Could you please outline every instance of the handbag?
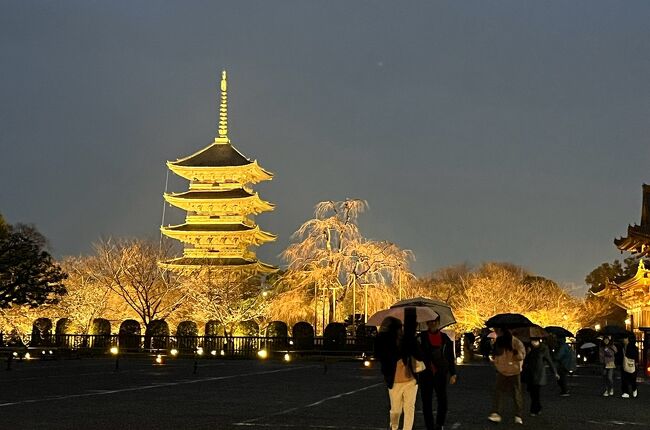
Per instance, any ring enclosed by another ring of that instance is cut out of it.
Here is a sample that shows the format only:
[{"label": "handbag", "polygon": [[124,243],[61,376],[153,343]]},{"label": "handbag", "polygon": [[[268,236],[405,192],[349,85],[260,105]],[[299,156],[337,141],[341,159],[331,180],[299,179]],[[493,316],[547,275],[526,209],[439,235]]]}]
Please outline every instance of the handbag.
[{"label": "handbag", "polygon": [[634,373],[636,369],[635,368],[635,361],[632,359],[625,357],[623,357],[623,370],[627,373]]},{"label": "handbag", "polygon": [[420,373],[425,370],[426,370],[426,366],[424,362],[416,359],[412,357],[411,360],[411,370],[412,370],[414,374]]}]

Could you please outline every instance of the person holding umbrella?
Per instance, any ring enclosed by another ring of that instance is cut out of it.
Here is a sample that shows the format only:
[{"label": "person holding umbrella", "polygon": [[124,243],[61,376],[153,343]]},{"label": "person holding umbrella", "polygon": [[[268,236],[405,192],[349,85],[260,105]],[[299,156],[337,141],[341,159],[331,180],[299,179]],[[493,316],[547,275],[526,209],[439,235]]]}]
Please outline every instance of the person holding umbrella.
[{"label": "person holding umbrella", "polygon": [[[425,425],[427,430],[443,430],[448,409],[447,392],[447,383],[456,384],[457,376],[454,352],[454,344],[447,334],[440,330],[440,317],[433,320],[427,321],[427,330],[420,333],[419,339],[423,354],[423,360],[427,369],[419,374],[419,380]],[[433,394],[434,390],[436,394],[437,410],[435,422],[433,416]]]},{"label": "person holding umbrella", "polygon": [[558,335],[556,336],[557,342],[557,346],[553,353],[553,359],[556,366],[558,377],[557,381],[560,388],[560,396],[569,396],[567,379],[569,372],[574,371],[575,363],[574,354],[567,344],[564,336]]},{"label": "person holding umbrella", "polygon": [[602,344],[599,351],[599,357],[603,367],[603,373],[605,388],[603,395],[604,397],[613,396],[614,392],[613,384],[614,370],[616,367],[615,360],[615,356],[618,351],[616,347],[612,342],[611,336],[605,335],[602,340]]},{"label": "person holding umbrella", "polygon": [[520,340],[513,336],[509,329],[504,327],[496,327],[497,337],[495,344],[494,363],[496,370],[496,381],[493,411],[488,417],[490,421],[498,423],[502,420],[503,399],[504,395],[508,393],[512,394],[515,406],[515,413],[514,422],[517,424],[523,424],[522,416],[523,414],[523,401],[520,375],[526,354],[524,346]]},{"label": "person holding umbrella", "polygon": [[630,333],[623,338],[623,354],[621,378],[622,386],[622,398],[637,397],[637,384],[636,380],[637,370],[637,365],[639,358],[639,352],[638,348],[635,344],[636,340],[634,334]]},{"label": "person holding umbrella", "polygon": [[545,362],[548,363],[556,378],[559,379],[558,373],[552,361],[548,347],[537,338],[530,338],[530,346],[523,363],[522,379],[526,385],[531,398],[530,411],[530,416],[536,416],[540,414],[542,408],[540,398],[541,387],[547,383],[547,377],[546,373]]},{"label": "person holding umbrella", "polygon": [[414,309],[407,307],[404,311],[404,330],[401,321],[397,318],[389,316],[385,318],[381,324],[375,345],[375,354],[381,364],[381,370],[387,386],[390,402],[390,408],[389,417],[391,430],[398,430],[400,416],[404,413],[403,430],[411,430],[413,426],[416,400],[418,387],[414,372],[414,359],[421,360],[422,356],[415,339],[416,319]]}]

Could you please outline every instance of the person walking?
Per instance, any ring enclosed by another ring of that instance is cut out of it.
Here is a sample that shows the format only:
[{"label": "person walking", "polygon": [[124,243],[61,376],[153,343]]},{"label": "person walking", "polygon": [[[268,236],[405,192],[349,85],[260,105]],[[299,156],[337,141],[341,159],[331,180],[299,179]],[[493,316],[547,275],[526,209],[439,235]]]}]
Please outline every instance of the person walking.
[{"label": "person walking", "polygon": [[[454,352],[454,344],[447,334],[440,330],[440,318],[427,322],[428,329],[420,334],[419,339],[426,368],[419,376],[420,393],[426,430],[443,430],[448,409],[447,388],[448,383],[455,384],[457,380],[457,376]],[[436,395],[437,409],[435,422],[433,415],[433,394],[434,390]]]},{"label": "person walking", "polygon": [[553,354],[553,358],[558,376],[557,382],[560,388],[560,396],[569,396],[568,383],[567,378],[569,373],[575,370],[575,360],[574,353],[566,342],[566,338],[562,336],[557,336],[557,346]]},{"label": "person walking", "polygon": [[637,397],[637,384],[636,380],[637,372],[637,366],[639,358],[639,352],[634,335],[631,334],[623,338],[623,357],[621,377],[622,387],[622,398]]},{"label": "person walking", "polygon": [[602,341],[599,351],[599,357],[603,367],[603,373],[605,388],[603,395],[604,397],[613,396],[614,392],[613,384],[614,372],[615,366],[616,368],[615,359],[616,353],[618,352],[616,346],[613,344],[610,336],[605,336]]},{"label": "person walking", "polygon": [[530,416],[536,416],[540,414],[542,409],[541,402],[541,387],[547,384],[546,364],[547,362],[556,378],[559,379],[559,375],[553,362],[550,355],[549,349],[546,344],[540,342],[540,340],[533,338],[531,341],[531,346],[527,353],[523,363],[522,380],[526,385],[531,398],[530,411]]},{"label": "person walking", "polygon": [[511,394],[513,398],[515,407],[515,413],[514,422],[517,424],[523,424],[522,416],[523,414],[523,403],[520,374],[522,369],[522,365],[526,355],[525,349],[523,344],[520,340],[513,336],[509,330],[504,328],[497,328],[497,338],[495,344],[494,363],[496,370],[496,379],[493,411],[488,417],[489,420],[497,423],[502,421],[503,399],[504,395]]},{"label": "person walking", "polygon": [[413,370],[413,358],[420,359],[421,355],[416,347],[414,322],[407,326],[413,326],[412,333],[407,336],[400,320],[392,317],[387,317],[382,323],[376,341],[376,349],[375,353],[381,364],[381,371],[387,386],[390,403],[389,417],[391,430],[398,430],[400,418],[403,412],[403,430],[411,430],[413,426],[418,385]]}]

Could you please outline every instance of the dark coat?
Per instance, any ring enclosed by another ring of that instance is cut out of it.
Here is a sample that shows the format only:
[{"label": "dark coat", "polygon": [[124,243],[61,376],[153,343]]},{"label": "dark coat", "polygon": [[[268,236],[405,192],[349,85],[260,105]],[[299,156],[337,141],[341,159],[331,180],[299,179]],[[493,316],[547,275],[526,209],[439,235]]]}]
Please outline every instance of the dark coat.
[{"label": "dark coat", "polygon": [[398,360],[406,359],[406,365],[409,369],[413,369],[413,360],[423,360],[422,352],[414,338],[410,339],[401,338],[397,345],[393,338],[383,333],[378,333],[375,343],[375,357],[380,361],[381,369],[386,384],[389,389],[393,388],[396,369]]},{"label": "dark coat", "polygon": [[546,362],[551,368],[553,374],[557,374],[557,371],[552,359],[548,347],[542,343],[537,347],[531,347],[524,360],[522,375],[522,379],[525,383],[533,385],[547,385]]},{"label": "dark coat", "polygon": [[446,333],[440,332],[442,336],[442,345],[440,348],[434,347],[429,343],[428,330],[420,333],[419,338],[423,356],[423,360],[428,369],[434,368],[438,371],[443,372],[448,372],[450,376],[456,375],[456,366],[454,352],[454,344]]},{"label": "dark coat", "polygon": [[639,359],[639,350],[637,346],[636,346],[634,342],[629,342],[628,345],[623,347],[623,352],[624,356],[635,361],[635,363],[638,363]]}]

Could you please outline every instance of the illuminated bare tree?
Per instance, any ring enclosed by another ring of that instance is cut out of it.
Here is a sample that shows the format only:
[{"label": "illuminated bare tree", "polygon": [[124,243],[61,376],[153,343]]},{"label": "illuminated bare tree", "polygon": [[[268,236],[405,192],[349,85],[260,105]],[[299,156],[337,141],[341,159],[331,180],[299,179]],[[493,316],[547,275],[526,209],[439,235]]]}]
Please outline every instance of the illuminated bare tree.
[{"label": "illuminated bare tree", "polygon": [[70,318],[76,333],[89,334],[94,318],[121,319],[129,317],[126,303],[104,282],[100,282],[101,278],[96,271],[100,266],[97,257],[70,257],[62,262],[62,266],[69,276],[66,285],[68,289],[68,293],[55,307],[57,314],[62,317]]},{"label": "illuminated bare tree", "polygon": [[[412,278],[409,268],[409,262],[412,257],[412,252],[401,249],[392,243],[368,240],[361,235],[357,223],[357,218],[367,207],[366,201],[355,199],[348,199],[344,201],[328,201],[318,203],[315,208],[315,217],[307,221],[294,233],[293,238],[297,240],[283,252],[283,256],[288,263],[288,269],[282,280],[283,284],[292,286],[288,290],[278,295],[278,300],[308,303],[313,315],[317,315],[319,302],[323,314],[328,314],[322,319],[330,322],[336,320],[338,315],[337,306],[343,306],[346,313],[357,307],[357,293],[360,287],[391,285],[399,290]],[[296,314],[306,315],[306,309],[304,306],[295,309]],[[281,311],[283,306],[273,306]],[[373,293],[377,293],[377,288],[373,288]],[[288,312],[281,312],[287,317]],[[290,310],[284,306],[284,311]]]},{"label": "illuminated bare tree", "polygon": [[158,262],[168,258],[169,250],[164,241],[162,246],[142,240],[123,240],[117,241],[107,240],[95,245],[97,257],[95,267],[93,271],[99,285],[108,288],[117,294],[135,312],[147,328],[152,320],[168,318],[187,298],[187,292],[183,287],[179,274],[159,267]]},{"label": "illuminated bare tree", "polygon": [[191,283],[192,294],[191,299],[194,317],[201,321],[218,320],[224,327],[226,336],[234,336],[237,327],[243,322],[250,321],[261,322],[265,320],[269,304],[262,289],[260,277],[246,272],[224,269],[216,269],[212,268],[201,271],[192,276]]}]

